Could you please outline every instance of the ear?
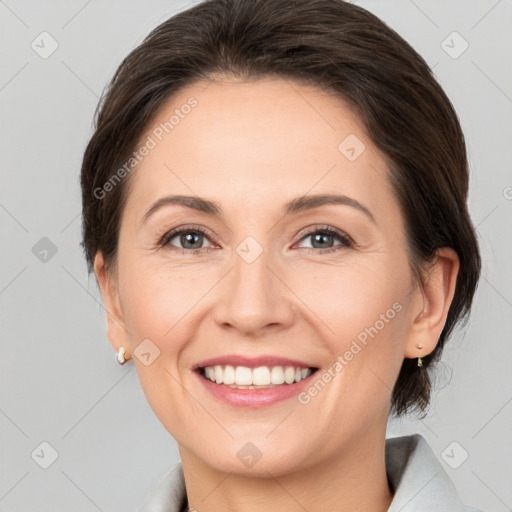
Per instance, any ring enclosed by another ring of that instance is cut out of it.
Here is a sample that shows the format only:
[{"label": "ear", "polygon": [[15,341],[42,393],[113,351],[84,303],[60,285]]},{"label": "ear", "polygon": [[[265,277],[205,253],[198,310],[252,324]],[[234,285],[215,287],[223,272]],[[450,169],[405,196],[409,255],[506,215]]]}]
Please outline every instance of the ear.
[{"label": "ear", "polygon": [[[404,352],[404,356],[408,358],[424,357],[432,352],[435,348],[445,324],[449,309],[455,292],[457,277],[460,265],[457,253],[451,248],[444,248],[438,249],[436,260],[431,266],[424,286],[420,290],[422,297],[414,313],[415,317],[411,325]],[[418,345],[422,345],[422,349],[418,349]]]},{"label": "ear", "polygon": [[131,358],[130,349],[130,342],[119,298],[119,292],[116,277],[112,272],[107,270],[104,259],[103,254],[97,251],[94,261],[94,269],[96,277],[101,293],[107,316],[107,336],[116,353],[121,345],[126,349],[125,359]]}]

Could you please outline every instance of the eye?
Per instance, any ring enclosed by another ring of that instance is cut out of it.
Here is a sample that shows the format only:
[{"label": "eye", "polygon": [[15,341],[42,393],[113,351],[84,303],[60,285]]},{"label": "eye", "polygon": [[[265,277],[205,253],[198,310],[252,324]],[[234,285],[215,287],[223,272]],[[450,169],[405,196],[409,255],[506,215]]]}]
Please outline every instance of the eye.
[{"label": "eye", "polygon": [[[158,245],[161,247],[168,247],[183,253],[187,253],[212,250],[211,244],[204,246],[204,242],[210,239],[205,229],[199,226],[192,227],[183,227],[172,230],[166,233],[161,239]],[[301,240],[309,238],[312,240],[312,246],[303,248],[309,251],[324,253],[332,252],[345,248],[355,247],[355,243],[346,235],[342,232],[329,226],[324,226],[302,235]],[[176,238],[181,247],[176,247],[173,242]],[[332,245],[335,240],[340,242],[336,245]]]},{"label": "eye", "polygon": [[[332,252],[344,247],[353,247],[355,244],[349,237],[340,231],[329,226],[325,226],[312,231],[311,231],[302,236],[301,240],[304,240],[308,238],[312,239],[312,247],[306,247],[307,250],[312,250],[315,252],[319,252],[323,253],[328,252]],[[337,245],[333,246],[332,241],[337,239],[340,243]]]},{"label": "eye", "polygon": [[[164,235],[159,243],[161,247],[171,246],[175,249],[182,252],[191,252],[198,251],[202,249],[210,249],[212,246],[203,247],[204,241],[209,239],[206,230],[200,227],[186,227],[178,229],[172,230]],[[178,243],[182,244],[182,247],[176,247],[171,243],[174,239],[178,239]]]}]

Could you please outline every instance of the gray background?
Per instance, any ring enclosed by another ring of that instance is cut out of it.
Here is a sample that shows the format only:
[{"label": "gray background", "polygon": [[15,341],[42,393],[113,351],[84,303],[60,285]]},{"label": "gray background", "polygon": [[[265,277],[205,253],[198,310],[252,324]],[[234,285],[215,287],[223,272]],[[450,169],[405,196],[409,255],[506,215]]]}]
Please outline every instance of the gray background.
[{"label": "gray background", "polygon": [[[0,54],[1,159],[0,218],[1,225],[0,310],[1,346],[0,369],[0,511],[132,511],[155,482],[178,458],[176,443],[159,422],[143,396],[132,362],[120,367],[105,334],[106,321],[94,278],[88,276],[80,247],[80,195],[78,179],[82,153],[91,134],[93,112],[101,92],[123,58],[154,26],[191,3],[174,1],[0,0]],[[410,419],[389,423],[388,437],[418,432],[425,436],[466,502],[489,511],[512,510],[511,372],[512,274],[510,270],[512,209],[511,138],[512,85],[510,64],[512,0],[450,1],[442,0],[357,0],[400,33],[429,63],[457,109],[467,140],[471,171],[470,211],[478,232],[485,266],[468,328],[456,334],[448,345],[430,413],[424,420]],[[59,47],[45,59],[40,54],[50,51],[53,37]]]}]

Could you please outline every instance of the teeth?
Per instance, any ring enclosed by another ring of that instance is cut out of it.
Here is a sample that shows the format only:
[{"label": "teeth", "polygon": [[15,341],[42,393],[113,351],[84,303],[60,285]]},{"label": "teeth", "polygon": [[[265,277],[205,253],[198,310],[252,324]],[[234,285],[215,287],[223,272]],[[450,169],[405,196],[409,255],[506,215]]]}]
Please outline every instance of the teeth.
[{"label": "teeth", "polygon": [[[251,369],[246,367],[238,366],[235,370],[235,383],[238,385],[253,385],[252,378],[252,373]],[[219,365],[215,367],[217,373],[217,368],[219,368],[222,374],[222,369]]]},{"label": "teeth", "polygon": [[284,379],[287,384],[290,384],[294,382],[295,378],[296,371],[294,367],[286,367],[284,374]]},{"label": "teeth", "polygon": [[218,384],[222,383],[223,379],[223,372],[221,367],[219,366],[215,366],[214,369],[215,376],[215,380]]},{"label": "teeth", "polygon": [[273,367],[263,366],[252,369],[248,367],[240,366],[234,367],[230,365],[215,365],[214,367],[204,367],[204,376],[210,381],[236,388],[272,387],[277,385],[290,384],[300,381],[308,377],[312,373],[309,368],[275,366]]},{"label": "teeth", "polygon": [[279,385],[284,383],[284,372],[283,367],[277,366],[272,368],[271,375],[271,383],[275,385]]},{"label": "teeth", "polygon": [[254,368],[252,371],[252,382],[249,384],[260,385],[269,385],[271,382],[270,371],[268,367],[264,366],[262,367]]},{"label": "teeth", "polygon": [[235,383],[235,372],[233,367],[231,366],[227,366],[224,371],[222,381],[225,384],[230,385]]}]

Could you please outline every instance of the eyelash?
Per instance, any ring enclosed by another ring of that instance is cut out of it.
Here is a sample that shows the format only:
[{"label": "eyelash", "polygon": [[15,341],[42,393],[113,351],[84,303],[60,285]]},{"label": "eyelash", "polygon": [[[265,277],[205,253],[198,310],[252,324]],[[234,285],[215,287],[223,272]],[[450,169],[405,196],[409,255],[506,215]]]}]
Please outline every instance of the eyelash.
[{"label": "eyelash", "polygon": [[[310,251],[324,254],[339,250],[342,248],[352,248],[356,246],[352,239],[340,231],[329,226],[323,226],[302,234],[299,241],[317,234],[325,234],[335,236],[341,243],[334,247],[326,249],[318,249],[311,247],[302,248]],[[178,235],[185,233],[200,233],[209,238],[208,231],[199,226],[189,227],[185,226],[180,228],[175,229],[168,232],[161,238],[158,244],[159,248],[163,248],[170,245],[170,241]],[[212,248],[184,249],[172,246],[172,250],[178,251],[180,253],[187,253],[210,252]]]}]

